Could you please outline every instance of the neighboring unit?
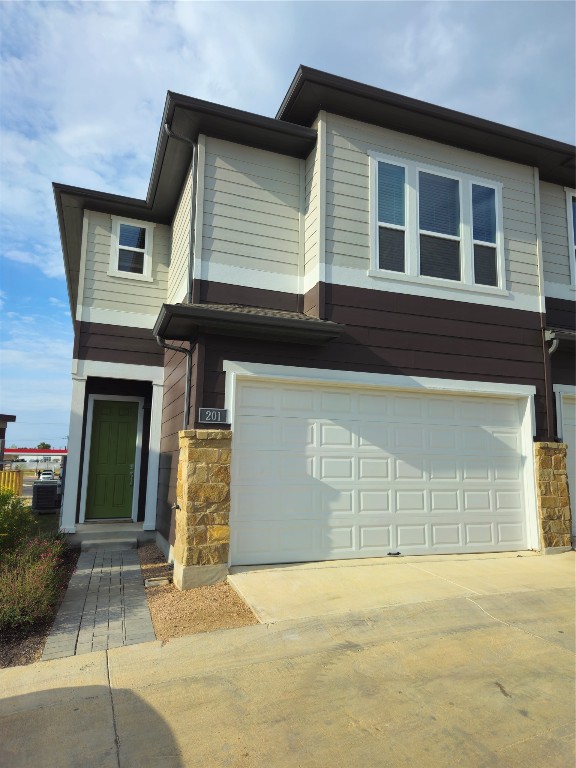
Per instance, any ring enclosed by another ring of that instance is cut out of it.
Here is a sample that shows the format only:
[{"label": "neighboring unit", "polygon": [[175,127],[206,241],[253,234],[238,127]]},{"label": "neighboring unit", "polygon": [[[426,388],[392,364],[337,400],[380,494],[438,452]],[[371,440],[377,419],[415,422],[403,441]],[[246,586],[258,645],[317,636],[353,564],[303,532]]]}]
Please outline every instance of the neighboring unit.
[{"label": "neighboring unit", "polygon": [[72,533],[84,521],[131,520],[157,532],[158,543],[175,563],[175,582],[182,588],[223,579],[230,565],[403,555],[564,549],[570,546],[571,517],[567,475],[574,489],[575,359],[574,147],[301,66],[274,120],[169,92],[146,201],[54,184],[75,333],[72,412],[61,530]]}]

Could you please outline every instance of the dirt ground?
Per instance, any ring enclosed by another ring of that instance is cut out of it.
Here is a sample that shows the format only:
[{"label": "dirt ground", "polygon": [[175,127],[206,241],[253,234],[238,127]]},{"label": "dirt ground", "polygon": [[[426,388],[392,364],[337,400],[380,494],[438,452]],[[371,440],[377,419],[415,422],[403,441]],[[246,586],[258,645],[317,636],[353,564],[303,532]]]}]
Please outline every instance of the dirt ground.
[{"label": "dirt ground", "polygon": [[[229,584],[224,583],[180,591],[171,582],[168,586],[147,587],[146,592],[155,632],[158,640],[166,641],[172,638],[190,634],[257,624],[257,618]],[[155,544],[146,544],[138,548],[143,578],[172,577],[172,571],[164,556]]]}]

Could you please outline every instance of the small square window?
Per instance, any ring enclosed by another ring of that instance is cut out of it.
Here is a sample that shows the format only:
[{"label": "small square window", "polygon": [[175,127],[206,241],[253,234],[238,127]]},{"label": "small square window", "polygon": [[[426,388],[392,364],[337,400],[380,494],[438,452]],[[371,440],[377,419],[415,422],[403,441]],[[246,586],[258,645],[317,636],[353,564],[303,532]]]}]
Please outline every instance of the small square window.
[{"label": "small square window", "polygon": [[118,277],[128,277],[134,279],[151,280],[152,246],[153,224],[141,222],[134,222],[122,221],[113,217],[112,243],[109,274]]}]

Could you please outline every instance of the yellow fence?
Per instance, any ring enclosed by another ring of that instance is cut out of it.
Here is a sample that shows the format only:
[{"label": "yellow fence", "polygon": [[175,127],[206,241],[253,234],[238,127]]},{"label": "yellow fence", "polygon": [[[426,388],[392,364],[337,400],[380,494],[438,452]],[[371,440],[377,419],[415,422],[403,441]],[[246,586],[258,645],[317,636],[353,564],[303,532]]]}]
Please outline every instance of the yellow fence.
[{"label": "yellow fence", "polygon": [[20,496],[22,495],[23,483],[23,470],[4,470],[0,472],[0,488],[10,490]]}]

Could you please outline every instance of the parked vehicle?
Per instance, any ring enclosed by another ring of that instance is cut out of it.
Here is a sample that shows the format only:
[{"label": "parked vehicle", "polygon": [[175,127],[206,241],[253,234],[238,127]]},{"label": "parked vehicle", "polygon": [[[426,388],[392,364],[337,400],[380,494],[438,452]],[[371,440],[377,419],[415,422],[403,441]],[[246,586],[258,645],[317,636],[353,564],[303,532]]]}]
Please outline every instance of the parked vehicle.
[{"label": "parked vehicle", "polygon": [[54,472],[53,470],[47,469],[41,472],[39,480],[42,481],[52,481],[55,479]]}]

